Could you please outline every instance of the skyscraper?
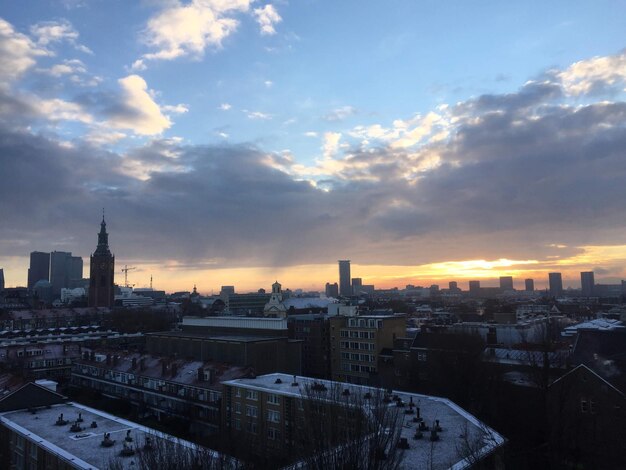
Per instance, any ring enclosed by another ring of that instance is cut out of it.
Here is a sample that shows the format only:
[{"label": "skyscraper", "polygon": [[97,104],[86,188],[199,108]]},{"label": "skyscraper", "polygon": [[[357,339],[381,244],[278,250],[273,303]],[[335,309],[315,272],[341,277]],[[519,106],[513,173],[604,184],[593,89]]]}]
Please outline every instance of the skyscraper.
[{"label": "skyscraper", "polygon": [[558,296],[563,293],[563,289],[562,278],[561,273],[555,272],[553,273],[549,273],[549,291],[552,296]]},{"label": "skyscraper", "polygon": [[452,291],[457,291],[458,289],[458,283],[455,281],[450,281],[449,284],[449,290]]},{"label": "skyscraper", "polygon": [[27,285],[28,289],[32,289],[37,281],[42,280],[49,281],[50,269],[50,253],[34,251],[30,253],[30,265],[28,271],[28,278]]},{"label": "skyscraper", "polygon": [[5,282],[3,269],[1,267],[0,270],[0,291],[3,291],[5,287]]},{"label": "skyscraper", "polygon": [[354,295],[358,295],[361,293],[362,283],[362,278],[352,278],[352,294]]},{"label": "skyscraper", "polygon": [[478,294],[480,291],[480,281],[476,280],[470,280],[469,283],[469,292],[472,294]]},{"label": "skyscraper", "polygon": [[89,307],[112,307],[114,302],[114,257],[110,251],[108,244],[108,234],[106,231],[106,223],[103,215],[101,225],[101,229],[98,235],[98,243],[96,251],[90,256]]},{"label": "skyscraper", "polygon": [[70,260],[73,255],[69,252],[54,251],[50,253],[50,271],[49,280],[52,287],[52,292],[54,296],[59,296],[62,288],[65,288],[69,286],[69,274]]},{"label": "skyscraper", "polygon": [[514,289],[513,286],[513,277],[509,276],[503,276],[499,278],[500,284],[500,289],[503,291],[509,291]]},{"label": "skyscraper", "polygon": [[351,296],[352,294],[351,280],[350,265],[350,260],[338,260],[339,270],[339,296]]},{"label": "skyscraper", "polygon": [[525,290],[528,291],[534,291],[534,280],[529,278],[530,279],[525,279]]},{"label": "skyscraper", "polygon": [[581,292],[582,296],[586,297],[590,297],[594,295],[594,288],[595,284],[594,277],[594,272],[580,272],[581,282]]}]

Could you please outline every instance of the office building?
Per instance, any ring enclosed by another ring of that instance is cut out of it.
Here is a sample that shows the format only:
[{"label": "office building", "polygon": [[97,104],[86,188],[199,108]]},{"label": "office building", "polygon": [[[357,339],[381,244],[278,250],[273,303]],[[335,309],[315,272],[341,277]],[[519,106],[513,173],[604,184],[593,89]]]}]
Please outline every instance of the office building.
[{"label": "office building", "polygon": [[499,278],[500,290],[503,291],[510,291],[514,289],[513,284],[513,277],[509,276],[503,276]]},{"label": "office building", "polygon": [[2,268],[0,268],[0,291],[3,291],[5,287],[5,285],[4,272]]},{"label": "office building", "polygon": [[351,279],[350,266],[350,260],[338,260],[339,270],[339,295],[342,296],[348,296],[348,297],[352,295]]},{"label": "office building", "polygon": [[458,285],[459,284],[455,281],[450,281],[449,284],[449,290],[455,292],[459,290]]},{"label": "office building", "polygon": [[96,250],[90,257],[90,270],[89,293],[88,303],[90,307],[113,307],[114,303],[114,256],[109,249],[108,240],[108,234],[106,231],[106,223],[103,215],[101,227],[98,237],[98,244]]},{"label": "office building", "polygon": [[32,289],[37,282],[41,280],[49,281],[50,271],[50,253],[34,251],[30,253],[30,265],[28,271],[28,276],[27,285],[28,289]]},{"label": "office building", "polygon": [[555,296],[562,295],[563,291],[562,275],[558,272],[549,273],[549,289],[550,295]]},{"label": "office building", "polygon": [[530,279],[525,279],[525,290],[530,292],[534,291],[534,280],[529,278]]},{"label": "office building", "polygon": [[594,272],[580,272],[581,282],[581,293],[583,297],[590,297],[594,295],[594,288],[595,284],[594,277]]},{"label": "office building", "polygon": [[401,314],[397,315],[382,315],[338,316],[330,318],[332,356],[331,363],[332,379],[340,381],[361,384],[375,384],[377,375],[379,356],[384,349],[392,350],[394,345],[394,339],[406,336],[406,315]]},{"label": "office building", "polygon": [[52,287],[53,295],[58,298],[61,292],[61,289],[75,287],[71,281],[82,280],[83,268],[83,261],[81,257],[73,256],[71,252],[62,252],[54,251],[50,253],[50,271],[49,280]]},{"label": "office building", "polygon": [[325,293],[326,297],[331,297],[335,298],[339,296],[339,288],[337,283],[326,283],[325,289]]},{"label": "office building", "polygon": [[353,295],[357,295],[357,296],[361,293],[363,284],[362,282],[362,278],[352,278],[351,282],[352,284],[352,291]]},{"label": "office building", "polygon": [[469,290],[470,294],[475,295],[479,294],[480,292],[480,281],[476,280],[470,280],[469,283]]}]

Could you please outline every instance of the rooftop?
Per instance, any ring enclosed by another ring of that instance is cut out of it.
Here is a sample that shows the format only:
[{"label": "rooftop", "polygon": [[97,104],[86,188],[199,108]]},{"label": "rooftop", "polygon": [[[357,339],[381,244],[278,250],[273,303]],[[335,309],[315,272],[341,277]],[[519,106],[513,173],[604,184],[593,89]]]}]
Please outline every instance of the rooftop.
[{"label": "rooftop", "polygon": [[[178,383],[190,385],[196,385],[203,388],[221,388],[220,381],[244,377],[252,373],[252,369],[248,367],[241,367],[219,362],[202,361],[181,359],[174,359],[152,355],[129,352],[125,353],[118,351],[111,353],[95,350],[94,352],[97,357],[101,358],[107,354],[111,354],[111,363],[107,364],[105,360],[101,361],[93,361],[82,358],[77,360],[77,364],[85,364],[121,372],[130,372],[140,376],[156,378]],[[198,380],[198,371],[201,367],[212,371],[215,375],[215,380],[213,384]],[[139,367],[143,358],[143,370]],[[133,369],[133,358],[136,362]],[[117,355],[116,361],[112,358]]]},{"label": "rooftop", "polygon": [[[0,414],[0,420],[3,425],[16,432],[77,468],[86,469],[108,468],[112,461],[119,462],[125,469],[138,468],[138,453],[130,457],[121,457],[120,453],[128,431],[133,440],[130,446],[142,448],[149,436],[156,445],[163,440],[191,450],[197,447],[194,444],[117,417],[98,410],[74,403],[55,404],[49,408],[39,408],[35,413],[25,410],[13,411]],[[71,432],[70,428],[81,413],[83,421],[80,425],[84,429],[79,432]],[[101,443],[105,433],[110,433],[110,438],[116,442],[112,447],[102,447]],[[60,427],[55,424],[61,414],[68,423]],[[97,423],[97,428],[91,428],[91,422]]]},{"label": "rooftop", "polygon": [[[401,426],[400,437],[408,440],[409,448],[404,451],[400,469],[431,468],[435,470],[452,469],[458,470],[471,467],[472,461],[461,450],[471,446],[474,458],[488,454],[503,444],[505,440],[501,435],[449,400],[442,398],[412,393],[393,391],[392,395],[398,397],[404,404],[413,403],[420,408],[420,414],[426,424],[432,427],[437,419],[443,429],[440,434],[440,440],[432,442],[426,437],[417,441],[413,437],[419,424],[413,422],[414,414],[401,413],[398,426]],[[324,384],[329,391],[329,400],[334,396],[332,390],[341,390],[348,389],[351,395],[363,396],[369,392],[373,395],[382,393],[381,389],[277,373],[255,377],[222,382],[223,384],[293,397],[308,398],[311,388],[315,384]],[[396,407],[396,401],[382,406]]]},{"label": "rooftop", "polygon": [[253,342],[279,340],[287,340],[287,337],[283,336],[270,336],[248,335],[221,335],[197,333],[178,331],[166,331],[162,332],[146,333],[146,336],[162,336],[188,338],[200,338],[210,340],[228,342]]}]

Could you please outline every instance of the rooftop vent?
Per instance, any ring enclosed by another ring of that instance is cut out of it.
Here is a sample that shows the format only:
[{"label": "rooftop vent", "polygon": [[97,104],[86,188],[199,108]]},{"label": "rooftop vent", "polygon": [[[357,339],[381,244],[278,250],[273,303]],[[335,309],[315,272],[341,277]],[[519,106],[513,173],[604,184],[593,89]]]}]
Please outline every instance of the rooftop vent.
[{"label": "rooftop vent", "polygon": [[282,384],[282,380],[279,378],[277,378],[274,383],[277,384]]},{"label": "rooftop vent", "polygon": [[291,385],[292,386],[296,386],[300,385],[298,384],[296,375],[293,376],[293,381]]}]

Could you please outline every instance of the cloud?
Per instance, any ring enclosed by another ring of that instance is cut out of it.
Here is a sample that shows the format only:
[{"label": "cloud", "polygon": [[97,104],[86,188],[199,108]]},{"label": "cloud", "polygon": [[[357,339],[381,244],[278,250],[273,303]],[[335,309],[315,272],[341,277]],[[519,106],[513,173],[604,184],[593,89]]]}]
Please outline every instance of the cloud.
[{"label": "cloud", "polygon": [[307,137],[317,137],[318,135],[318,133],[314,131],[308,131],[303,134]]},{"label": "cloud", "polygon": [[576,62],[566,69],[562,71],[555,71],[553,72],[562,82],[565,92],[574,96],[592,94],[602,94],[616,87],[620,91],[626,90],[626,49],[620,53],[612,56],[596,57]]},{"label": "cloud", "polygon": [[233,107],[228,103],[222,103],[219,107],[220,110],[227,111],[231,109]]},{"label": "cloud", "polygon": [[[61,102],[48,102],[46,112],[87,123],[95,135],[67,146],[51,133],[39,134],[26,122],[18,129],[10,119],[29,116],[31,123],[42,118],[25,112],[31,104],[20,95],[0,94],[0,110],[5,109],[0,125],[0,240],[28,239],[29,245],[22,250],[48,249],[52,241],[74,235],[77,244],[71,250],[84,255],[93,250],[99,210],[104,205],[110,215],[111,243],[119,259],[151,260],[164,265],[174,258],[189,266],[215,260],[222,266],[283,266],[312,263],[331,263],[346,255],[364,264],[419,265],[457,260],[521,260],[520,269],[544,269],[586,265],[612,269],[611,259],[626,259],[617,249],[599,262],[580,246],[626,246],[626,188],[623,183],[626,176],[626,104],[605,88],[605,96],[588,95],[584,101],[566,91],[567,84],[555,75],[533,79],[511,93],[481,95],[459,103],[381,123],[369,123],[339,131],[328,130],[322,135],[318,160],[308,167],[292,152],[269,152],[249,144],[192,145],[179,139],[159,139],[158,134],[171,126],[164,107],[156,102],[144,79],[133,74],[120,80],[121,93],[84,93],[78,109]],[[132,135],[124,129],[156,137],[122,154],[97,147]],[[108,126],[88,121],[83,112],[103,117]],[[0,244],[0,256],[10,252]]]},{"label": "cloud", "polygon": [[157,51],[145,54],[132,65],[133,70],[142,70],[145,66],[145,60],[170,60],[184,56],[202,57],[206,49],[218,49],[222,47],[222,42],[237,29],[239,22],[235,17],[236,13],[246,12],[249,8],[250,0],[193,0],[187,4],[175,3],[164,8],[149,20],[143,35],[146,44]]},{"label": "cloud", "polygon": [[70,60],[64,60],[61,64],[56,64],[47,69],[38,69],[39,72],[48,74],[53,77],[60,77],[64,75],[78,74],[82,74],[86,73],[86,69],[85,64],[81,61],[77,59]]},{"label": "cloud", "polygon": [[107,110],[108,118],[107,123],[114,128],[129,129],[140,135],[152,135],[159,134],[171,127],[172,123],[168,117],[163,114],[159,105],[155,102],[148,89],[146,81],[140,75],[131,75],[117,80],[122,90],[117,102],[113,103]]},{"label": "cloud", "polygon": [[248,119],[257,120],[269,120],[273,117],[269,114],[257,111],[252,111],[244,109],[245,110],[242,110],[246,115]]},{"label": "cloud", "polygon": [[188,106],[184,104],[179,104],[175,105],[166,105],[162,107],[163,111],[176,114],[183,114],[188,112],[189,110]]},{"label": "cloud", "polygon": [[273,82],[271,80],[268,80],[264,81],[264,83],[265,87],[270,88],[273,86]]},{"label": "cloud", "polygon": [[34,43],[29,37],[16,31],[10,23],[0,18],[0,62],[2,65],[0,68],[0,83],[5,83],[13,81],[20,77],[28,70],[35,65],[38,57],[50,55],[50,52]]},{"label": "cloud", "polygon": [[260,26],[262,35],[273,35],[277,33],[274,26],[282,21],[281,17],[278,13],[273,5],[268,4],[261,8],[254,9],[254,15],[257,22]]},{"label": "cloud", "polygon": [[37,38],[37,43],[41,46],[45,47],[55,43],[66,42],[70,44],[76,49],[82,52],[89,54],[93,53],[89,48],[82,44],[78,43],[79,34],[73,27],[69,21],[65,20],[53,21],[41,22],[31,26],[30,31],[33,36]]},{"label": "cloud", "polygon": [[334,109],[331,112],[324,116],[324,119],[331,122],[344,120],[349,117],[356,114],[357,112],[356,108],[349,106],[345,106]]}]

